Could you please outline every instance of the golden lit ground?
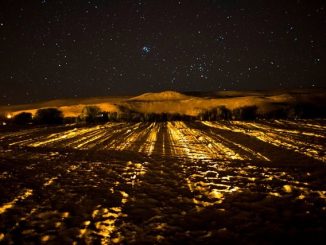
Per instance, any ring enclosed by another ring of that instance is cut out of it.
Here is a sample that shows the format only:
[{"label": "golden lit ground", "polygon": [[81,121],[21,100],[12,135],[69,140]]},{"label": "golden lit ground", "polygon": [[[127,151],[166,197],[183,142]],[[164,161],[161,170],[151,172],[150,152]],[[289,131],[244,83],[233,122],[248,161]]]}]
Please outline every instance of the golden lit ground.
[{"label": "golden lit ground", "polygon": [[214,244],[218,243],[261,244],[293,242],[316,244],[326,242],[326,169],[325,165],[326,121],[290,121],[278,120],[251,122],[177,122],[155,123],[113,123],[84,127],[74,125],[46,128],[34,128],[11,132],[3,130],[0,135],[0,243],[68,243],[109,244],[113,243]]}]

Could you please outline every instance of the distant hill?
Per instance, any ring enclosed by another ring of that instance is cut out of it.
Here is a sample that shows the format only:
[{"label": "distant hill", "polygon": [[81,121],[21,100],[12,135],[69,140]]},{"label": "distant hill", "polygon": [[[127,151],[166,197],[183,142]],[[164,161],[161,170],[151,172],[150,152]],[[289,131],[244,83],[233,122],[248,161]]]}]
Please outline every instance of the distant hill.
[{"label": "distant hill", "polygon": [[245,106],[257,106],[259,112],[263,113],[274,110],[278,108],[288,108],[299,103],[306,103],[313,104],[317,106],[326,106],[326,89],[319,89],[317,90],[281,90],[259,91],[233,91],[191,92],[183,93],[172,91],[166,91],[155,93],[146,93],[135,97],[127,96],[113,96],[89,98],[83,98],[63,99],[23,105],[5,106],[0,106],[0,114],[9,114],[14,115],[23,111],[35,113],[37,109],[51,107],[56,107],[63,111],[65,117],[75,117],[80,114],[84,106],[89,105],[94,105],[100,107],[102,111],[115,112],[130,111],[144,113],[175,113],[185,115],[195,116],[204,111],[220,106],[224,106],[231,110]]},{"label": "distant hill", "polygon": [[167,101],[182,100],[191,99],[192,97],[178,92],[172,91],[162,91],[164,92],[152,93],[147,93],[128,99],[131,101]]}]

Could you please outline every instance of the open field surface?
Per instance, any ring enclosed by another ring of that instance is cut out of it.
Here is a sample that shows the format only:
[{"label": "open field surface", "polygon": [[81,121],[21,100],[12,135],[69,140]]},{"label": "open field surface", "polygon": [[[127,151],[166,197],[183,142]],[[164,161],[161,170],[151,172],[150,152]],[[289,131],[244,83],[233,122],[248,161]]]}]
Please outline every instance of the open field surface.
[{"label": "open field surface", "polygon": [[309,120],[293,121],[276,120],[272,121],[242,122],[173,122],[151,123],[114,123],[83,127],[74,125],[44,128],[32,128],[12,132],[4,130],[0,131],[0,243],[71,243],[75,241],[82,243],[114,243],[145,244],[162,243],[214,244],[218,243],[259,244],[294,242],[310,244],[326,244],[326,121]]}]

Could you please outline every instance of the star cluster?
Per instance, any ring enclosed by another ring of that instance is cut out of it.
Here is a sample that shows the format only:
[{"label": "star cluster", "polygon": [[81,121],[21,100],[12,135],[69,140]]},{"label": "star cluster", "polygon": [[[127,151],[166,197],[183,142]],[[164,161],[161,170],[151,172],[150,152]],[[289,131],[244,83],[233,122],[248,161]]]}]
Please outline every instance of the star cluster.
[{"label": "star cluster", "polygon": [[325,87],[326,74],[324,70],[326,63],[326,35],[325,28],[326,22],[325,1],[319,0],[260,1],[230,0],[163,0],[129,0],[57,1],[53,0],[31,1],[13,1],[6,0],[0,2],[0,104],[28,103],[47,99],[129,94],[170,89],[182,91],[199,91],[218,90],[300,88]]}]

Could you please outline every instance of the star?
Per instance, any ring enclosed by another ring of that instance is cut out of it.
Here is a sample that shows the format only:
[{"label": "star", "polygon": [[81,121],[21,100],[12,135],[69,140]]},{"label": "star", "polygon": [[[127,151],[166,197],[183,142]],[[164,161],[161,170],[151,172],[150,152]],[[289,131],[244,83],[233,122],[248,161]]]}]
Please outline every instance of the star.
[{"label": "star", "polygon": [[143,46],[142,48],[142,52],[143,54],[147,54],[150,53],[151,49],[151,48],[147,46]]},{"label": "star", "polygon": [[[289,85],[289,88],[305,87],[308,78],[318,87],[324,86],[323,71],[326,60],[324,56],[325,50],[323,28],[326,20],[324,14],[326,10],[322,1],[297,1],[301,4],[275,3],[268,9],[265,4],[243,3],[236,0],[212,0],[200,2],[176,0],[174,4],[168,4],[164,1],[156,1],[154,5],[151,0],[128,1],[129,7],[122,1],[117,1],[113,4],[105,3],[111,1],[94,1],[88,0],[84,3],[72,3],[68,1],[59,1],[39,0],[37,5],[12,1],[10,5],[4,5],[4,11],[8,13],[0,18],[0,60],[4,65],[0,71],[0,105],[26,103],[31,96],[36,101],[61,96],[72,97],[76,94],[85,96],[105,95],[109,86],[111,94],[121,92],[123,87],[125,94],[148,92],[148,86],[154,85],[155,90],[165,90],[169,85],[172,90],[221,90],[228,84],[228,89],[261,89],[278,88],[280,77],[287,78],[287,84],[283,81],[282,86]],[[58,96],[58,90],[52,88],[58,85],[66,93]],[[41,6],[46,13],[34,16]],[[28,19],[33,20],[33,25],[29,24]],[[25,91],[29,91],[29,96],[25,96]],[[76,85],[80,89],[75,93]],[[65,11],[60,11],[64,4]],[[42,73],[34,72],[41,69]],[[135,77],[137,82],[131,82]],[[236,79],[242,79],[235,84]],[[104,81],[110,81],[108,86]],[[3,97],[4,92],[8,97]]]}]

